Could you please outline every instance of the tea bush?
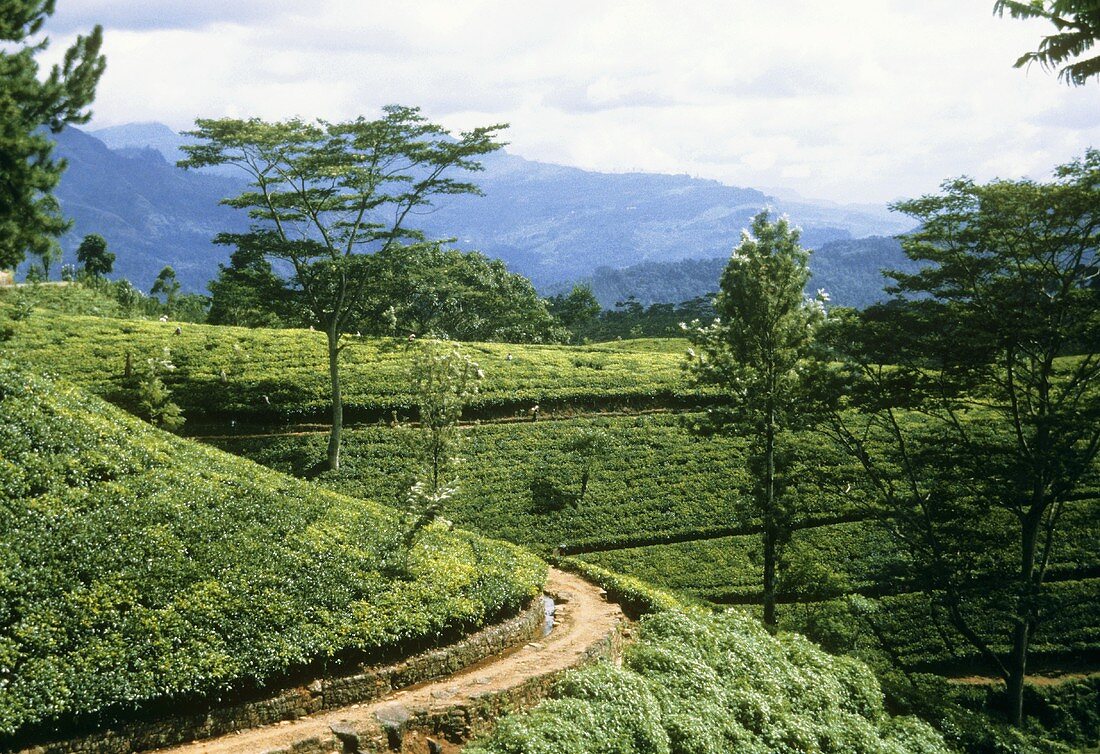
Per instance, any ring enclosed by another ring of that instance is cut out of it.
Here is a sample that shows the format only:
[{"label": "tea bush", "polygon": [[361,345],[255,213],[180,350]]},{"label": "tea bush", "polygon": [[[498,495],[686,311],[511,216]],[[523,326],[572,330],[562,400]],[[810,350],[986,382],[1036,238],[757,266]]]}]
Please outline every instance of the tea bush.
[{"label": "tea bush", "polygon": [[[324,333],[301,330],[268,330],[169,322],[115,319],[42,311],[1,346],[9,359],[30,367],[50,370],[103,397],[116,400],[127,354],[156,353],[169,346],[177,369],[167,382],[183,412],[191,419],[289,421],[324,418],[330,403]],[[471,410],[521,412],[536,404],[609,404],[681,400],[697,393],[688,389],[680,368],[684,343],[678,340],[621,342],[589,346],[522,345],[495,343],[465,344],[463,349],[484,367],[486,377]],[[411,345],[405,340],[349,337],[342,359],[346,419],[385,416],[395,411],[407,414],[415,402],[407,378]],[[600,369],[593,369],[586,359],[599,359]],[[10,306],[0,299],[0,309]]]},{"label": "tea bush", "polygon": [[50,729],[89,719],[103,723],[132,714],[148,704],[222,698],[238,689],[262,686],[313,662],[378,658],[415,649],[498,618],[538,594],[545,576],[545,565],[517,548],[436,526],[412,552],[410,578],[394,580],[384,575],[398,513],[381,505],[325,491],[208,447],[164,433],[72,387],[35,377],[0,361],[0,750],[21,731]]}]

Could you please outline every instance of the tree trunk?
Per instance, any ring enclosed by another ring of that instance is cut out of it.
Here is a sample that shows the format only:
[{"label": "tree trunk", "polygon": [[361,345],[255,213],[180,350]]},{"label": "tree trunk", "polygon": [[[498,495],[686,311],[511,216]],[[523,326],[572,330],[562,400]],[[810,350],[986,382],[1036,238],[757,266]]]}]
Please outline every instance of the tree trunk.
[{"label": "tree trunk", "polygon": [[772,627],[776,625],[776,542],[777,537],[775,515],[775,417],[771,399],[769,398],[766,409],[765,444],[765,466],[763,520],[763,543],[764,557],[763,592],[764,622],[766,626]]},{"label": "tree trunk", "polygon": [[1046,507],[1037,502],[1022,520],[1021,535],[1021,562],[1019,592],[1011,655],[1008,659],[1008,675],[1006,679],[1008,710],[1008,718],[1011,724],[1018,727],[1023,724],[1023,695],[1030,641],[1035,622],[1035,572],[1037,543],[1042,518],[1041,513]]},{"label": "tree trunk", "polygon": [[339,335],[334,325],[327,328],[329,370],[331,385],[331,409],[332,413],[330,435],[327,453],[327,460],[329,469],[334,472],[339,471],[340,459],[340,448],[343,418],[341,387],[338,362],[339,354]]}]

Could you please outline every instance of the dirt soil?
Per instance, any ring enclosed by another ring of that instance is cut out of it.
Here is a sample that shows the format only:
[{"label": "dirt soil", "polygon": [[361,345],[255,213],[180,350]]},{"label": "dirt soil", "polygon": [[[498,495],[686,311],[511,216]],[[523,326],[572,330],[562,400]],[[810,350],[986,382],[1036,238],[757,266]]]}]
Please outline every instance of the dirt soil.
[{"label": "dirt soil", "polygon": [[[253,754],[274,751],[291,751],[313,739],[328,751],[346,751],[333,730],[360,729],[378,724],[379,718],[425,710],[439,713],[494,692],[508,691],[538,677],[559,672],[582,663],[591,647],[598,645],[626,619],[619,607],[606,601],[603,590],[577,576],[551,568],[545,591],[556,599],[555,626],[548,636],[485,660],[454,675],[399,691],[376,701],[325,712],[320,714],[156,751],[160,754]],[[416,748],[420,736],[413,734],[404,743],[403,749]],[[441,742],[443,754],[456,750],[455,746]],[[424,739],[424,752],[429,751]]]},{"label": "dirt soil", "polygon": [[[1060,672],[1055,670],[1034,674],[1027,675],[1025,684],[1041,687],[1056,686],[1068,682],[1085,679],[1097,674],[1097,671],[1085,672]],[[962,685],[1003,685],[1004,681],[999,677],[970,675],[966,676],[948,677],[948,681]]]}]

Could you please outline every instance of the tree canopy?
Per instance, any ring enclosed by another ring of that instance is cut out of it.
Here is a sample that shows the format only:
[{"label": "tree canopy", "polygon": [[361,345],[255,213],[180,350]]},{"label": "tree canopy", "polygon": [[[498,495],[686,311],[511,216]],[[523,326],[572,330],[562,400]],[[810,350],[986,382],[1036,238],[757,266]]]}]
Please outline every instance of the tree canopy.
[{"label": "tree canopy", "polygon": [[259,256],[271,260],[283,290],[300,300],[302,311],[327,334],[332,406],[332,428],[327,458],[331,470],[338,470],[342,415],[339,366],[340,340],[362,308],[372,282],[368,253],[387,251],[397,244],[425,242],[425,235],[409,223],[418,212],[426,210],[438,196],[480,193],[476,185],[450,177],[450,172],[481,170],[477,158],[502,146],[495,139],[503,124],[477,128],[453,138],[444,128],[425,119],[415,107],[386,106],[381,117],[370,121],[362,117],[344,123],[308,122],[297,119],[271,123],[256,119],[199,119],[191,133],[200,143],[183,147],[188,156],[179,165],[192,168],[234,164],[251,178],[249,189],[223,203],[247,211],[254,222],[247,233],[220,233],[216,242],[235,246],[252,257],[253,270]]},{"label": "tree canopy", "polygon": [[421,244],[413,246],[399,245],[373,255],[366,262],[371,282],[361,311],[350,319],[359,332],[376,334],[408,334],[464,340],[518,342],[561,342],[569,336],[556,322],[528,279],[509,271],[501,260],[492,260],[477,252],[464,252],[434,244]]},{"label": "tree canopy", "polygon": [[108,250],[107,242],[100,234],[89,234],[83,238],[77,250],[77,259],[83,266],[86,273],[93,278],[99,279],[112,271],[116,255]]},{"label": "tree canopy", "polygon": [[[1023,686],[1032,639],[1038,625],[1052,615],[1045,582],[1063,536],[1060,524],[1065,507],[1076,503],[1093,474],[1100,444],[1100,289],[1095,285],[1100,237],[1100,152],[1094,151],[1057,170],[1053,182],[997,181],[982,185],[965,178],[944,182],[941,193],[895,204],[921,224],[902,241],[908,257],[926,264],[915,274],[894,273],[899,300],[868,310],[839,342],[839,350],[858,371],[843,404],[855,411],[840,411],[833,416],[834,435],[864,467],[885,509],[883,519],[914,564],[913,579],[931,598],[937,616],[969,641],[1007,685],[1010,721],[1021,722]],[[976,626],[995,626],[999,642],[1011,649],[1001,652]]]},{"label": "tree canopy", "polygon": [[103,31],[97,25],[89,35],[78,36],[59,64],[53,66],[47,76],[40,77],[36,56],[47,48],[49,39],[39,35],[47,18],[54,12],[55,0],[1,0],[0,5],[0,93],[0,172],[5,178],[0,184],[0,269],[16,267],[28,251],[43,258],[46,268],[55,255],[56,238],[70,227],[51,192],[57,186],[66,163],[52,157],[53,142],[48,134],[58,132],[67,124],[86,123],[92,114],[88,109],[106,62],[100,52]]},{"label": "tree canopy", "polygon": [[723,274],[714,307],[719,316],[710,326],[691,329],[692,342],[699,350],[689,350],[689,368],[697,381],[721,387],[725,404],[709,413],[718,429],[731,425],[746,433],[753,442],[749,468],[753,476],[755,512],[763,518],[764,620],[768,625],[775,625],[778,550],[789,533],[790,517],[783,489],[782,433],[799,413],[805,362],[811,357],[815,330],[823,316],[820,304],[806,299],[803,290],[809,278],[809,252],[800,246],[800,233],[784,218],[771,222],[766,209],[754,218],[750,232],[744,233]]},{"label": "tree canopy", "polygon": [[1100,2],[1093,0],[997,0],[993,11],[1002,17],[1006,12],[1014,18],[1041,18],[1049,20],[1056,27],[1056,33],[1043,37],[1037,50],[1025,54],[1016,61],[1015,67],[1023,67],[1037,61],[1044,69],[1052,70],[1060,68],[1059,76],[1065,83],[1077,86],[1085,84],[1090,78],[1100,76],[1100,55],[1086,56],[1100,38]]}]

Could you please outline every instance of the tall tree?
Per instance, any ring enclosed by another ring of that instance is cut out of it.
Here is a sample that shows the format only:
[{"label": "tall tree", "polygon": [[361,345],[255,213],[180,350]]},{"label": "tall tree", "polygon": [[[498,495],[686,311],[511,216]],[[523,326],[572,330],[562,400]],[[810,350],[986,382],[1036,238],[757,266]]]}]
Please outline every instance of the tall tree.
[{"label": "tall tree", "polygon": [[89,234],[83,238],[77,250],[77,259],[83,266],[86,273],[94,280],[98,280],[112,271],[116,255],[108,250],[106,240],[99,234]]},{"label": "tall tree", "polygon": [[1058,76],[1066,83],[1077,86],[1085,84],[1090,78],[1100,76],[1100,55],[1089,57],[1084,56],[1100,39],[1100,2],[1092,0],[997,0],[993,11],[1002,17],[1007,11],[1013,18],[1041,18],[1049,20],[1056,27],[1056,32],[1043,38],[1036,51],[1027,53],[1016,60],[1015,67],[1023,67],[1037,61],[1044,69],[1052,70],[1062,66]]},{"label": "tall tree", "polygon": [[722,409],[709,412],[716,429],[737,428],[750,436],[752,444],[750,467],[754,480],[753,502],[763,525],[763,591],[765,624],[775,626],[778,551],[789,532],[791,508],[783,493],[783,433],[799,417],[805,366],[812,357],[815,330],[824,317],[821,301],[808,301],[803,292],[809,277],[809,252],[799,245],[800,233],[783,218],[771,223],[766,210],[754,217],[750,231],[744,233],[722,276],[715,307],[719,317],[710,326],[689,329],[697,351],[689,351],[689,368],[696,381],[719,386],[726,401]]},{"label": "tall tree", "polygon": [[915,274],[894,273],[902,300],[872,309],[836,343],[858,372],[845,404],[856,411],[836,411],[831,425],[837,439],[863,464],[886,509],[888,525],[914,562],[914,581],[924,589],[944,620],[980,653],[1007,684],[1009,721],[1020,724],[1029,651],[1037,628],[1054,609],[1045,582],[1066,533],[1060,528],[1068,505],[1097,505],[1080,493],[1094,471],[1100,443],[1100,290],[1094,284],[1100,237],[1100,152],[1091,150],[1084,158],[1057,169],[1053,182],[997,181],[981,186],[968,179],[948,180],[940,193],[894,205],[919,222],[919,229],[902,240],[907,256],[926,265]]},{"label": "tall tree", "polygon": [[150,291],[150,295],[154,296],[163,295],[165,307],[169,314],[174,310],[175,302],[181,288],[180,284],[177,279],[174,269],[170,266],[165,266],[158,274],[151,287]]},{"label": "tall tree", "polygon": [[232,252],[229,265],[219,265],[219,276],[207,285],[212,298],[207,321],[213,324],[252,327],[274,327],[300,325],[306,315],[296,312],[293,292],[287,290],[284,280],[277,275],[262,249],[241,245]]},{"label": "tall tree", "polygon": [[48,38],[40,36],[43,24],[54,11],[56,0],[0,0],[0,78],[0,205],[0,269],[17,267],[28,251],[42,258],[47,270],[57,238],[71,226],[61,215],[57,201],[50,192],[55,188],[65,167],[64,161],[52,159],[53,142],[49,137],[50,132],[57,133],[67,124],[88,122],[91,114],[87,109],[106,63],[101,53],[102,29],[97,25],[88,36],[80,36],[65,53],[61,63],[53,66],[47,76],[40,78],[36,56],[48,47]]},{"label": "tall tree", "polygon": [[269,123],[256,119],[199,119],[192,134],[202,142],[184,148],[188,155],[179,165],[194,168],[224,164],[239,166],[251,179],[251,189],[223,203],[248,211],[254,222],[248,233],[218,235],[217,242],[256,250],[292,271],[283,280],[285,289],[295,293],[315,324],[326,333],[332,409],[327,461],[330,469],[338,471],[343,418],[339,364],[341,340],[370,287],[367,253],[387,250],[404,241],[424,241],[424,234],[407,223],[440,195],[480,193],[475,185],[448,177],[453,170],[480,171],[479,157],[502,146],[494,139],[504,125],[477,128],[453,138],[441,126],[428,122],[415,107],[387,106],[381,118],[340,123],[289,121]]}]

